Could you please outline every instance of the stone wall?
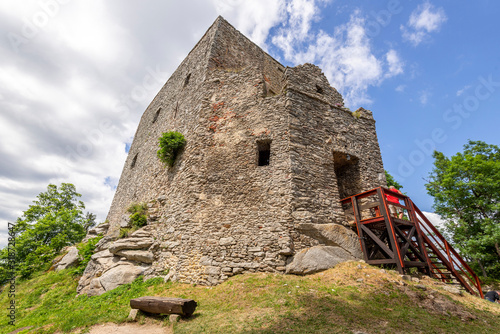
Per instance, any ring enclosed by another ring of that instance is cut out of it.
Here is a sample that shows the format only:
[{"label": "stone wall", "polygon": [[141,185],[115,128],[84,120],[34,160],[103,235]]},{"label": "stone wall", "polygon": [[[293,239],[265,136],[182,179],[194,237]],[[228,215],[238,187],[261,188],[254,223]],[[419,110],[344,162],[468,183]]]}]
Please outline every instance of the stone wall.
[{"label": "stone wall", "polygon": [[[330,224],[341,219],[337,175],[341,175],[341,185],[349,191],[366,189],[383,184],[383,168],[371,113],[363,110],[359,119],[340,108],[343,103],[341,95],[331,87],[319,68],[309,64],[292,68],[284,67],[222,19],[218,18],[160,91],[144,113],[135,136],[108,216],[109,228],[80,282],[79,293],[99,294],[107,290],[100,277],[126,277],[116,267],[118,262],[123,268],[133,268],[134,275],[143,274],[150,276],[167,275],[172,279],[208,285],[218,284],[234,274],[259,271],[285,272],[287,263],[297,251],[321,244],[340,247],[351,256],[359,256],[358,245],[352,232],[343,227],[329,226],[328,233],[319,230],[315,223]],[[180,131],[186,138],[186,146],[171,169],[163,165],[156,156],[158,139],[162,133],[173,130]],[[130,238],[117,240],[120,229],[128,225],[128,205],[140,202],[148,203],[148,225]],[[259,151],[270,151],[267,163],[259,163]],[[354,160],[357,169],[349,168]],[[353,158],[344,159],[347,153]]]},{"label": "stone wall", "polygon": [[310,64],[287,69],[287,108],[290,114],[290,148],[292,167],[293,198],[292,203],[295,221],[310,223],[325,223],[344,220],[344,214],[339,203],[340,199],[386,184],[381,155],[375,129],[375,122],[370,111],[362,109],[352,113],[345,108],[342,97],[329,83],[319,68]]}]

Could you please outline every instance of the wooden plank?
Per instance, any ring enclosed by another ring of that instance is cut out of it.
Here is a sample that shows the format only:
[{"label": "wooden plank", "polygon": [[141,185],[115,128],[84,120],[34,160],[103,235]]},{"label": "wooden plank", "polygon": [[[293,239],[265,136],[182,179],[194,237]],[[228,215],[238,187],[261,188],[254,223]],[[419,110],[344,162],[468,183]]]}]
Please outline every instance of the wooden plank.
[{"label": "wooden plank", "polygon": [[386,264],[396,264],[397,260],[398,259],[379,259],[375,260],[369,260],[367,263],[371,265]]},{"label": "wooden plank", "polygon": [[194,300],[190,299],[173,298],[163,297],[145,296],[129,300],[131,308],[136,309],[150,313],[161,314],[177,314],[188,317],[193,314],[197,306],[197,304]]},{"label": "wooden plank", "polygon": [[377,188],[377,192],[379,199],[383,204],[381,212],[385,220],[386,226],[389,236],[389,241],[394,251],[394,255],[393,257],[396,261],[397,268],[400,274],[404,274],[403,265],[403,261],[401,257],[399,246],[397,242],[396,236],[394,231],[392,222],[387,202],[385,198],[385,194],[382,188]]},{"label": "wooden plank", "polygon": [[357,229],[363,255],[365,261],[369,260],[368,259],[368,253],[366,244],[364,239],[365,239],[363,232],[362,225],[360,224],[360,220],[361,218],[358,206],[358,201],[356,196],[354,196],[352,201],[352,205]]},{"label": "wooden plank", "polygon": [[406,261],[404,262],[406,266],[415,267],[426,267],[427,264],[423,262],[415,261]]}]

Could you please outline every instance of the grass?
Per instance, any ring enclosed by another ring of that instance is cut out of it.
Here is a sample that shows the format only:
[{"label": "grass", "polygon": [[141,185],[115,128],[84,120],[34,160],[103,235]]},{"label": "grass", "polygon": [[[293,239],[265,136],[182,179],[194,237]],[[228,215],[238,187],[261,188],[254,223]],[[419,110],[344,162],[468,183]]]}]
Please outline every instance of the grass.
[{"label": "grass", "polygon": [[[30,333],[53,333],[57,331],[66,332],[104,322],[125,322],[129,311],[129,299],[145,295],[150,295],[191,298],[199,302],[194,316],[175,324],[174,333],[350,333],[357,331],[372,333],[488,333],[497,332],[500,305],[493,304],[469,295],[457,296],[442,290],[442,286],[430,280],[421,281],[428,287],[426,291],[419,290],[412,282],[405,285],[397,273],[384,273],[378,268],[352,262],[342,264],[326,272],[304,277],[261,273],[235,276],[217,287],[196,286],[178,283],[165,283],[160,279],[144,281],[140,279],[100,296],[92,297],[83,296],[75,297],[77,279],[64,272],[43,274],[19,284],[17,296],[18,310],[16,327],[8,326],[4,320],[0,324],[0,332],[4,333],[26,326],[34,326]],[[0,296],[0,303],[6,306],[8,301],[5,290]],[[159,325],[166,325],[166,319],[155,317]],[[0,319],[5,319],[6,311],[4,307],[0,311]]]}]

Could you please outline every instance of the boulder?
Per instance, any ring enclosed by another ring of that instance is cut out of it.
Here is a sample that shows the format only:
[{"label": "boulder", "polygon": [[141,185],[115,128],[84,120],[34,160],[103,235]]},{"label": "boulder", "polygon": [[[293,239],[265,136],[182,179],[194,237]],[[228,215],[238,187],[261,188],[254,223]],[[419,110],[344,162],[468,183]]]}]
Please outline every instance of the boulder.
[{"label": "boulder", "polygon": [[120,239],[112,243],[109,247],[109,251],[114,254],[121,250],[129,250],[146,249],[150,247],[153,243],[153,238],[137,238],[133,237],[131,238]]},{"label": "boulder", "polygon": [[98,278],[100,283],[105,291],[110,291],[121,285],[126,284],[133,282],[136,278],[142,274],[146,268],[132,265],[133,264],[122,264],[111,269],[105,272],[102,276]]},{"label": "boulder", "polygon": [[111,253],[106,248],[106,250],[96,253],[91,256],[91,261],[95,261],[96,263],[97,264],[105,268],[109,268],[118,262],[119,262],[120,258]]},{"label": "boulder", "polygon": [[69,268],[69,267],[77,265],[79,263],[78,250],[75,246],[73,246],[68,248],[68,252],[57,264],[54,270],[58,271]]},{"label": "boulder", "polygon": [[141,262],[151,264],[149,263],[153,263],[154,259],[153,253],[148,251],[138,250],[121,250],[114,253],[117,255],[125,257],[127,260],[132,261]]},{"label": "boulder", "polygon": [[102,251],[108,248],[115,239],[116,238],[114,238],[110,236],[105,236],[97,243],[95,247],[95,251],[98,252]]},{"label": "boulder", "polygon": [[151,232],[147,231],[143,229],[140,229],[132,233],[131,237],[138,238],[148,238],[152,237],[152,236]]},{"label": "boulder", "polygon": [[339,247],[335,246],[316,246],[302,250],[294,256],[292,262],[286,266],[286,274],[295,274],[302,275],[311,274],[331,268],[340,263],[355,259],[350,253]]},{"label": "boulder", "polygon": [[330,224],[317,224],[303,223],[298,225],[297,230],[302,233],[311,237],[319,241],[326,246],[337,246],[342,248],[347,251],[353,256],[358,259],[363,259],[363,254],[360,245],[358,235],[350,229],[342,225],[332,223]]}]

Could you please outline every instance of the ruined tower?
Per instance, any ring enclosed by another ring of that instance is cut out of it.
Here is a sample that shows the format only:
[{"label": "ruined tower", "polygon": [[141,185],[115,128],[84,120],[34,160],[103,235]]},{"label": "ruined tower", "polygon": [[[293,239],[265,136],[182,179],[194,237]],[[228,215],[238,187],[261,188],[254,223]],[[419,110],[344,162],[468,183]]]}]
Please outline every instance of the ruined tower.
[{"label": "ruined tower", "polygon": [[[150,276],[169,274],[171,278],[186,282],[214,285],[240,272],[285,272],[297,253],[317,245],[324,245],[335,248],[347,257],[361,257],[357,235],[344,225],[344,216],[339,199],[385,184],[385,176],[372,113],[364,108],[353,113],[343,107],[343,98],[328,82],[321,70],[313,64],[285,67],[219,17],[164,85],[143,114],[128,155],[108,216],[109,223],[96,231],[106,234],[99,245],[80,282],[79,293],[99,294],[143,274]],[[157,158],[158,138],[167,131],[178,131],[186,137],[186,144],[173,167],[167,167]],[[131,203],[148,203],[148,225],[135,233],[130,238],[118,239],[120,230],[128,224],[128,208]]]}]

